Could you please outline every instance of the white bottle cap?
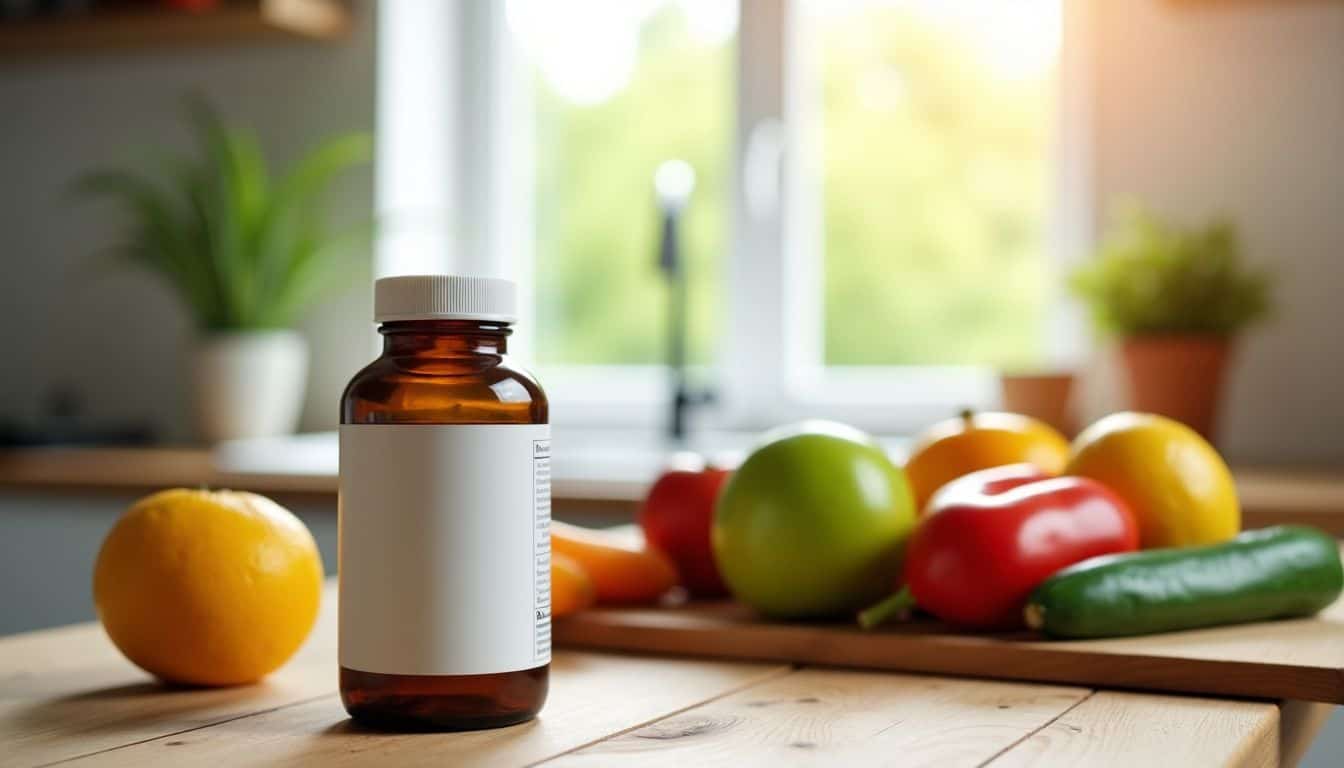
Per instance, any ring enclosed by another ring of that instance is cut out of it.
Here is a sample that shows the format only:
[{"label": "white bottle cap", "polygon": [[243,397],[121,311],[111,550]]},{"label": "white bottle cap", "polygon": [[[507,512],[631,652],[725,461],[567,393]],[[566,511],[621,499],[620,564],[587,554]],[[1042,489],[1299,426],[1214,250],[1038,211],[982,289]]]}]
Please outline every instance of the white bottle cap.
[{"label": "white bottle cap", "polygon": [[509,323],[516,322],[516,286],[512,281],[496,278],[444,275],[409,275],[377,279],[375,286],[375,322],[385,322],[419,320],[473,320]]}]

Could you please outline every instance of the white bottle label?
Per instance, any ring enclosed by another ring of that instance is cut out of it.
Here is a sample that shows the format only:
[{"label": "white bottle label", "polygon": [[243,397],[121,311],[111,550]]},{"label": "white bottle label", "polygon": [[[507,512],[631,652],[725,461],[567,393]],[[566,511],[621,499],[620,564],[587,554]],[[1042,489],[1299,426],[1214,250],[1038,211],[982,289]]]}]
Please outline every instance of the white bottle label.
[{"label": "white bottle label", "polygon": [[500,673],[534,668],[550,662],[550,430],[548,425],[344,425],[340,426],[339,661],[343,667],[367,672],[408,675],[467,675]]}]

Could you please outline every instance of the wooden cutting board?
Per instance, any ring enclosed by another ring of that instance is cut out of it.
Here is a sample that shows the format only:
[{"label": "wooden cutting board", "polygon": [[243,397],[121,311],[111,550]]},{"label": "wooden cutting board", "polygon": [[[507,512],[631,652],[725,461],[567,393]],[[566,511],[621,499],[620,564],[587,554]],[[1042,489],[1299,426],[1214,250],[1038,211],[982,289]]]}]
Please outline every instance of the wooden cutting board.
[{"label": "wooden cutting board", "polygon": [[1129,638],[1081,641],[1047,641],[1034,634],[976,635],[954,633],[933,621],[919,621],[866,632],[849,625],[770,622],[754,616],[747,608],[731,603],[694,603],[678,607],[592,610],[556,621],[553,630],[557,646],[657,653],[684,656],[780,661],[836,666],[1275,699],[1293,699],[1344,704],[1344,603],[1342,599],[1316,617]]}]

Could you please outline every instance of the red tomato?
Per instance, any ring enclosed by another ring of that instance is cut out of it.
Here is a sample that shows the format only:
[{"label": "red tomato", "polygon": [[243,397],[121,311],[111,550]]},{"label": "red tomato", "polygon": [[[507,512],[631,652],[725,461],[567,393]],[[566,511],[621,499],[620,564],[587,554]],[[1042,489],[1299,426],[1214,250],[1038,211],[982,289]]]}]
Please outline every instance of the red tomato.
[{"label": "red tomato", "polygon": [[728,593],[715,564],[710,541],[710,531],[713,520],[715,503],[721,487],[731,474],[728,470],[704,467],[700,461],[700,467],[693,469],[671,469],[663,473],[651,488],[640,510],[639,522],[650,545],[664,552],[675,562],[683,584],[692,595],[699,597],[719,597]]},{"label": "red tomato", "polygon": [[1093,556],[1136,550],[1140,541],[1136,520],[1120,496],[1096,481],[1079,477],[1049,477],[1030,465],[1011,465],[971,473],[945,486],[934,495],[906,550],[903,578],[918,606],[950,624],[979,629],[1008,629],[1022,626],[1022,607],[1033,589],[1056,571]]}]

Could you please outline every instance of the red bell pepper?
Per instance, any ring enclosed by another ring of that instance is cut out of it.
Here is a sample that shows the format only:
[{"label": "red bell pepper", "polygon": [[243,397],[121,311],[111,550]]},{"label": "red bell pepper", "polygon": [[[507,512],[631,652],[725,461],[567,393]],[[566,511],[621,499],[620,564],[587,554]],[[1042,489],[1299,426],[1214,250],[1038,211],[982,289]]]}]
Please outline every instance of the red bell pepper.
[{"label": "red bell pepper", "polygon": [[1033,589],[1058,570],[1093,556],[1137,550],[1139,539],[1137,523],[1123,500],[1101,483],[1082,477],[1050,477],[1029,464],[1017,464],[974,472],[948,484],[933,496],[906,549],[901,591],[860,615],[860,623],[866,627],[875,626],[915,605],[950,624],[971,629],[1014,629],[1022,626],[1022,608]]}]

